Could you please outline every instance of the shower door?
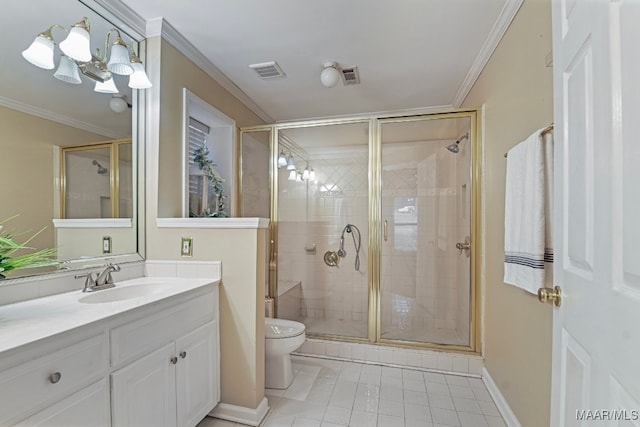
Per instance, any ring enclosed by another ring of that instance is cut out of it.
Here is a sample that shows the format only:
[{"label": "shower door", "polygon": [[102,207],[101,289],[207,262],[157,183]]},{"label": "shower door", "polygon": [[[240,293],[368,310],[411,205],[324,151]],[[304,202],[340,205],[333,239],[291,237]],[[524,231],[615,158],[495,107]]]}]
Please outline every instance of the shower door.
[{"label": "shower door", "polygon": [[325,336],[369,339],[369,284],[368,269],[369,185],[368,181],[369,159],[369,121],[355,123],[329,124],[277,129],[277,155],[283,159],[277,170],[277,285],[278,317],[304,322],[308,333]]},{"label": "shower door", "polygon": [[446,115],[381,120],[379,129],[381,144],[381,207],[380,290],[378,340],[384,342],[428,343],[464,347],[471,346],[471,258],[467,244],[471,236],[471,132],[475,125],[468,114],[454,113]]}]

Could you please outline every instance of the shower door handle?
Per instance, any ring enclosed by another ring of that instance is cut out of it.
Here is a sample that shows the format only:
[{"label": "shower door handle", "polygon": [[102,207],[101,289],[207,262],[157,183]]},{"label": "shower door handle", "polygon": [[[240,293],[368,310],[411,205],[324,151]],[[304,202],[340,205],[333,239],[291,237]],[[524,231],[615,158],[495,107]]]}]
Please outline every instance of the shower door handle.
[{"label": "shower door handle", "polygon": [[383,235],[384,241],[388,241],[388,221],[386,220],[384,220],[383,231]]},{"label": "shower door handle", "polygon": [[456,248],[458,249],[460,256],[464,250],[467,257],[469,257],[469,253],[471,248],[469,235],[468,237],[467,235],[464,242],[460,242],[456,243]]}]

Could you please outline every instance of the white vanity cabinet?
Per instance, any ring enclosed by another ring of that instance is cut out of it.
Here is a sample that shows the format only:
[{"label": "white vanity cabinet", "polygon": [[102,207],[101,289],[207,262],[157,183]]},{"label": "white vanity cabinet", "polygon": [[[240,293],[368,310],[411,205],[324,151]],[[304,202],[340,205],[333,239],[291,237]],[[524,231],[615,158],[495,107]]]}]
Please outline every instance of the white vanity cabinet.
[{"label": "white vanity cabinet", "polygon": [[[158,427],[195,427],[219,401],[219,337],[218,321],[211,299],[200,297],[111,330],[111,342],[112,364],[117,368],[111,375],[112,395],[111,399],[113,427]],[[146,355],[137,358],[142,353]]]},{"label": "white vanity cabinet", "polygon": [[[119,306],[110,302],[93,311],[104,310],[107,314],[99,320],[92,319],[90,312],[78,314],[85,322],[51,335],[0,351],[0,426],[47,426],[52,427],[121,426],[142,427],[147,426],[194,427],[220,402],[218,285],[204,283],[192,289],[144,302]],[[12,337],[19,336],[18,324],[29,317],[21,308],[10,307],[3,312],[7,319],[16,318]],[[77,307],[71,303],[51,308],[49,301],[32,302],[41,312],[44,306],[51,314],[71,312]],[[69,317],[61,317],[57,323],[67,322]]]},{"label": "white vanity cabinet", "polygon": [[[73,398],[66,398],[71,394],[76,392],[80,395],[92,393],[93,397],[90,402],[96,413],[89,418],[98,425],[109,426],[109,396],[105,378],[108,366],[107,359],[107,335],[102,333],[87,338],[74,340],[70,337],[65,337],[59,342],[52,342],[21,351],[9,358],[27,361],[0,371],[0,426],[12,425],[23,420],[25,425],[58,426],[58,420],[79,420],[75,424],[71,422],[63,425],[82,425],[87,408],[75,404]],[[103,382],[98,385],[100,378]]]}]

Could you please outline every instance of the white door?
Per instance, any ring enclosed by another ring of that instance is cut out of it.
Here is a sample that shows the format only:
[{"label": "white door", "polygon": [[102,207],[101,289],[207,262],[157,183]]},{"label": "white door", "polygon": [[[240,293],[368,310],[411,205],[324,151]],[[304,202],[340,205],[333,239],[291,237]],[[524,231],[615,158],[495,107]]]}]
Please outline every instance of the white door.
[{"label": "white door", "polygon": [[553,351],[552,426],[601,425],[639,426],[640,404],[640,29],[640,0],[553,0],[553,19],[555,143],[555,281],[563,288],[562,306],[554,309]]}]

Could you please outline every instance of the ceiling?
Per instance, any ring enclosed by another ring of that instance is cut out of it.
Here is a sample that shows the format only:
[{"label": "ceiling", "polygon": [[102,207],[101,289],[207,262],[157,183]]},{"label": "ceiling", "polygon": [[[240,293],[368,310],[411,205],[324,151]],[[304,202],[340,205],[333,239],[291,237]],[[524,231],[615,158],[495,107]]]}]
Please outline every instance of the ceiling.
[{"label": "ceiling", "polygon": [[[198,52],[225,77],[223,84],[267,122],[279,122],[324,117],[348,116],[369,113],[389,113],[407,110],[424,111],[431,109],[459,107],[521,4],[521,0],[328,0],[320,2],[293,0],[181,0],[120,0],[144,21],[161,17],[186,40],[186,45]],[[332,88],[322,87],[319,77],[324,62],[335,61],[343,67],[357,66],[361,81],[359,85],[345,86],[341,83]],[[248,65],[275,60],[285,73],[284,77],[263,80]]]}]

